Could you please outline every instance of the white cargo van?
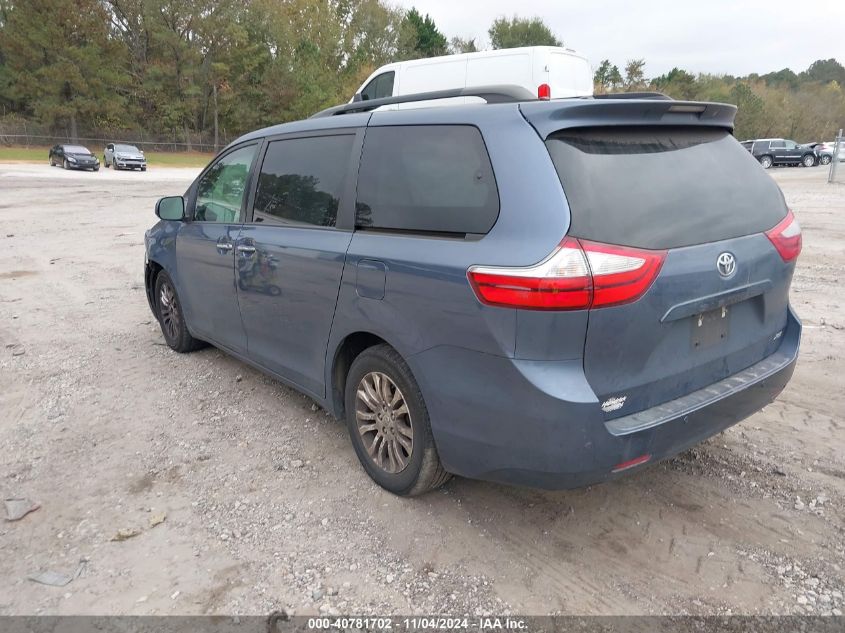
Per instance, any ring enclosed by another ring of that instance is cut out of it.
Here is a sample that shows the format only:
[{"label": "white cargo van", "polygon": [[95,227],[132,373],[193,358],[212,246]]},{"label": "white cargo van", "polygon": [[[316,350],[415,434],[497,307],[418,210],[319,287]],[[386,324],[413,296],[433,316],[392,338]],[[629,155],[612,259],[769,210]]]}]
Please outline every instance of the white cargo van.
[{"label": "white cargo van", "polygon": [[[368,100],[394,96],[451,89],[507,84],[522,86],[540,98],[590,97],[593,93],[593,74],[588,60],[571,49],[559,47],[535,46],[427,58],[394,63],[383,66],[377,70],[364,82],[353,100]],[[437,105],[444,105],[452,99],[440,101]]]}]

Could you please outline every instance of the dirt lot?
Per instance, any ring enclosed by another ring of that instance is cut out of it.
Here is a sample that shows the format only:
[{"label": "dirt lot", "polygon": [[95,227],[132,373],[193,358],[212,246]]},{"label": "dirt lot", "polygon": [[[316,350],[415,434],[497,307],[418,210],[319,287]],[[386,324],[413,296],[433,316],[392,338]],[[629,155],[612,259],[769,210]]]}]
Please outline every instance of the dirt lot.
[{"label": "dirt lot", "polygon": [[[793,381],[774,405],[692,451],[618,482],[575,491],[541,492],[459,479],[420,499],[398,499],[372,484],[357,463],[344,428],[306,398],[213,349],[182,356],[167,349],[142,291],[143,230],[152,224],[155,198],[183,192],[196,170],[157,169],[144,173],[71,173],[39,165],[0,165],[0,494],[34,499],[42,508],[17,522],[0,522],[0,614],[132,614],[265,613],[281,607],[296,612],[388,613],[661,614],[839,613],[845,610],[845,362],[845,185],[826,185],[824,168],[772,170],[804,228],[804,248],[793,287],[793,302],[805,325],[802,353]],[[26,577],[43,569],[80,575],[63,588],[35,584]],[[123,527],[141,531],[126,541],[110,540]],[[151,519],[163,511],[167,520],[151,528]]]}]

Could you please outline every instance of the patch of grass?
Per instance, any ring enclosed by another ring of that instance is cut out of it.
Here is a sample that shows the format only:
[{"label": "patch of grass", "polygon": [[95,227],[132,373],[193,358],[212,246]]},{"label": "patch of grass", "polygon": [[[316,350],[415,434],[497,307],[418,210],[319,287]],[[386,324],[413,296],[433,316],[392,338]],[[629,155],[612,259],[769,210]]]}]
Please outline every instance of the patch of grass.
[{"label": "patch of grass", "polygon": [[[203,167],[208,164],[213,157],[212,153],[190,152],[144,152],[150,167],[160,166],[177,167]],[[49,147],[14,147],[0,146],[0,162],[12,162],[47,163],[48,159]],[[98,154],[101,160],[103,155]]]}]

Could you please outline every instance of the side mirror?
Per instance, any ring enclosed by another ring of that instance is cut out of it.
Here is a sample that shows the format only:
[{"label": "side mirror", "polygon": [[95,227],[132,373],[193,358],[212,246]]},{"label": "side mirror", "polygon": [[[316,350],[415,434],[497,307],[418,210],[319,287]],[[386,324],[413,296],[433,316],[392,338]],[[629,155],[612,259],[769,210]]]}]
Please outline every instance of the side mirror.
[{"label": "side mirror", "polygon": [[180,221],[184,219],[185,204],[182,196],[171,196],[159,199],[156,204],[155,212],[158,217],[164,220]]}]

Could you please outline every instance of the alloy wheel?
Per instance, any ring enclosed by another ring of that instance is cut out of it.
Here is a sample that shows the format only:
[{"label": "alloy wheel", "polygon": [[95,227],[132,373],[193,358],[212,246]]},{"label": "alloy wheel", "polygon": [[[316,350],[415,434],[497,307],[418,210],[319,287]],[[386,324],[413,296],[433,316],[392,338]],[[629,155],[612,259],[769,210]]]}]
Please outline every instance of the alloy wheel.
[{"label": "alloy wheel", "polygon": [[408,466],[413,450],[413,428],[409,409],[402,392],[389,376],[381,372],[371,372],[363,376],[359,383],[356,394],[356,422],[364,447],[373,463],[385,472],[393,474],[401,472]]},{"label": "alloy wheel", "polygon": [[178,337],[180,322],[180,317],[175,298],[175,292],[170,284],[165,282],[161,285],[159,299],[159,309],[162,325],[170,339],[174,340]]},{"label": "alloy wheel", "polygon": [[815,159],[811,156],[807,155],[803,160],[803,163],[805,167],[810,167],[814,166],[815,162]]}]

